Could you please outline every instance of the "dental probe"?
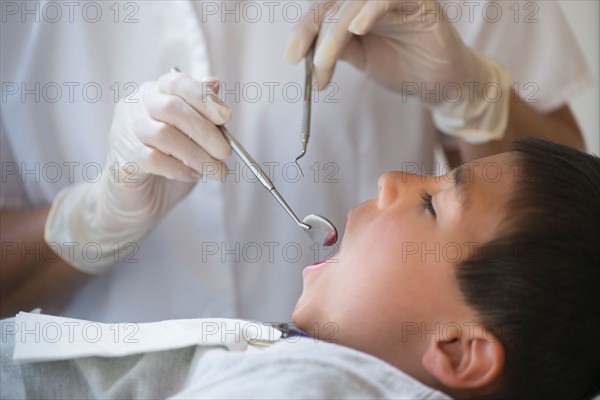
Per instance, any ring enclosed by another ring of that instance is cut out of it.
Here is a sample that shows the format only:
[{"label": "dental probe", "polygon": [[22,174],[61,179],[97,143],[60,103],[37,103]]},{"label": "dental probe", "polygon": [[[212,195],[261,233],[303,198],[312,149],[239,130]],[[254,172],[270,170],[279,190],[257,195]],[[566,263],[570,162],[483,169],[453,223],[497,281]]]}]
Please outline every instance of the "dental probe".
[{"label": "dental probe", "polygon": [[298,162],[298,160],[306,154],[308,142],[310,135],[310,130],[312,106],[312,79],[314,67],[313,60],[314,53],[316,42],[316,38],[305,56],[305,81],[304,96],[301,131],[301,136],[302,150],[299,156],[295,157],[295,164],[302,177],[304,177],[303,172]]},{"label": "dental probe", "polygon": [[[307,216],[301,221],[299,219],[283,198],[279,193],[268,176],[259,165],[228,130],[224,125],[218,127],[227,142],[229,143],[233,150],[238,156],[257,178],[260,183],[267,189],[290,216],[298,226],[300,226],[309,237],[314,241],[320,243],[324,246],[331,246],[335,244],[337,240],[337,230],[333,224],[324,217],[312,214]],[[170,72],[180,72],[179,68],[173,67]]]}]

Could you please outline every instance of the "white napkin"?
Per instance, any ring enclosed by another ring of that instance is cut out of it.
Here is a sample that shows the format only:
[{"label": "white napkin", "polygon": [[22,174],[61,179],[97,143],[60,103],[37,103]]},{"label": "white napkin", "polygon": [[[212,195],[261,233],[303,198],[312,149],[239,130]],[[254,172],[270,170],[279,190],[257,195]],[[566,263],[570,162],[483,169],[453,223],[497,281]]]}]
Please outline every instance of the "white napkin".
[{"label": "white napkin", "polygon": [[71,359],[76,358],[94,356],[115,357],[180,348],[196,345],[213,346],[223,346],[234,351],[245,350],[249,344],[264,345],[278,341],[282,333],[269,325],[242,320],[215,318],[171,320],[152,323],[122,323],[106,324],[82,320],[21,312],[16,317],[15,322],[4,327],[2,335],[14,335],[15,345],[13,360],[23,362],[34,362]]}]

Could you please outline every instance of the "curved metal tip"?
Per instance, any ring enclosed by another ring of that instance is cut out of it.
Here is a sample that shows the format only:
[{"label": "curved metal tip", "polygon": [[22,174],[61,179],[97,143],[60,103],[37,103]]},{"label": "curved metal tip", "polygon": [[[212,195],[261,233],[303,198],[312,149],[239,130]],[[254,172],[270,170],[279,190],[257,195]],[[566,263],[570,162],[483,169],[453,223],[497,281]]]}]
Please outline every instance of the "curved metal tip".
[{"label": "curved metal tip", "polygon": [[305,150],[302,150],[301,154],[295,158],[295,162],[294,160],[297,169],[299,172],[302,178],[304,178],[304,175],[302,170],[298,162],[298,160],[304,156],[306,152]]}]

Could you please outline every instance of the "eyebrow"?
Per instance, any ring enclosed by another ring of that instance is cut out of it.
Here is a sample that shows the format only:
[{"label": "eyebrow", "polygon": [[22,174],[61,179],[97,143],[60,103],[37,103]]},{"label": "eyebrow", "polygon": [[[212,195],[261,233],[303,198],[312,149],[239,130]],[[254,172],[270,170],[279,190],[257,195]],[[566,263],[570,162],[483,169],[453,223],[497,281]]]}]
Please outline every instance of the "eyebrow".
[{"label": "eyebrow", "polygon": [[469,188],[471,184],[471,177],[464,178],[464,164],[454,170],[453,177],[454,183],[454,187],[457,193],[459,200],[461,203],[463,211],[467,211],[470,206]]}]

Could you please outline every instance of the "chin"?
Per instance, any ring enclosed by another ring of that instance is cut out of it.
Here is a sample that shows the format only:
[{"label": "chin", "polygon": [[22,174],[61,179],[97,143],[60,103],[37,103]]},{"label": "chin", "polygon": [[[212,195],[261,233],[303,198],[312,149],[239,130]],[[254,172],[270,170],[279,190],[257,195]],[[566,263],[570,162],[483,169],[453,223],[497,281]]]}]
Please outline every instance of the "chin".
[{"label": "chin", "polygon": [[291,315],[291,319],[294,324],[298,327],[300,328],[300,325],[304,323],[305,317],[304,319],[305,314],[303,311],[302,299],[302,295],[296,304],[293,311]]},{"label": "chin", "polygon": [[317,319],[315,313],[311,311],[310,302],[304,301],[307,299],[303,299],[304,294],[300,296],[300,297],[293,310],[291,317],[292,322],[300,329],[307,332],[311,325],[313,325]]}]

